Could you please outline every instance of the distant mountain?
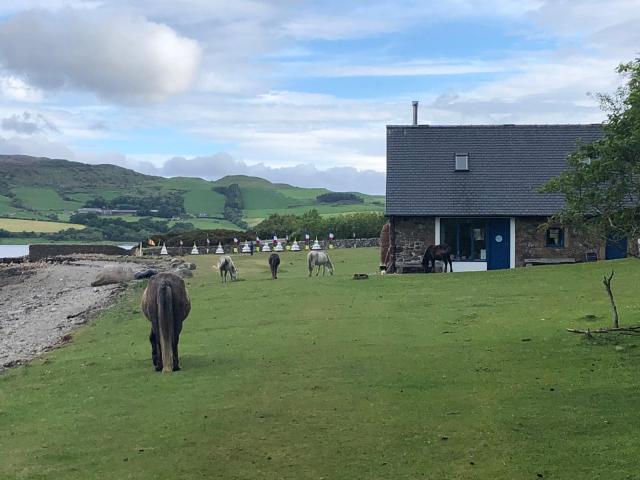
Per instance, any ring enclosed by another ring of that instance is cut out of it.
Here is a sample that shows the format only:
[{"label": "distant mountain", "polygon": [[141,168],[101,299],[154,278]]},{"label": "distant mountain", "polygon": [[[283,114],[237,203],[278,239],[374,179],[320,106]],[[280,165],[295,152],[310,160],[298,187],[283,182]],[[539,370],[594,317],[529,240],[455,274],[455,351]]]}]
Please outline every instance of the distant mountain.
[{"label": "distant mountain", "polygon": [[[155,205],[164,208],[167,202],[182,209],[182,215],[201,228],[232,228],[245,222],[252,226],[272,213],[290,213],[299,214],[315,207],[323,216],[351,212],[380,212],[384,210],[384,196],[374,196],[353,192],[356,196],[338,195],[341,200],[328,203],[326,194],[332,191],[322,188],[303,188],[271,182],[262,178],[242,175],[227,176],[216,181],[210,181],[199,178],[179,177],[168,178],[146,175],[114,165],[92,165],[65,160],[40,157],[0,155],[0,217],[32,218],[36,219],[57,218],[67,220],[71,212],[87,206],[108,206],[112,208],[132,207],[134,209],[149,208]],[[228,194],[232,185],[238,186],[231,201]],[[321,202],[316,199],[319,195],[324,195]]]}]

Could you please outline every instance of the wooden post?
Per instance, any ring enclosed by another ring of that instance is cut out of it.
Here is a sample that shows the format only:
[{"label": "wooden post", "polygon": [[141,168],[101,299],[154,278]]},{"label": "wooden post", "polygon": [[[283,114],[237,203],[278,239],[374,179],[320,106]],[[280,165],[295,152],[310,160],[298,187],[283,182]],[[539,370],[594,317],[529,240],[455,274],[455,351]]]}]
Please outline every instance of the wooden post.
[{"label": "wooden post", "polygon": [[603,276],[603,283],[609,297],[611,305],[612,317],[614,328],[619,328],[619,321],[617,309],[612,292],[611,287],[611,281],[614,275],[613,269],[609,277]]},{"label": "wooden post", "polygon": [[389,229],[390,251],[390,267],[388,273],[396,273],[396,224],[394,216],[389,216]]}]

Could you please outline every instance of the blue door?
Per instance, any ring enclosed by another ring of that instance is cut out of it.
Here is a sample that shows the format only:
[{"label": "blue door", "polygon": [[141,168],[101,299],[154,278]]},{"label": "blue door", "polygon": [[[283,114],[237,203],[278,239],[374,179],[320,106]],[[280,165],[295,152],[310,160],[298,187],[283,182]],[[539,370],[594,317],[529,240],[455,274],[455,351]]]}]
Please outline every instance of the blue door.
[{"label": "blue door", "polygon": [[496,218],[487,220],[487,270],[506,269],[510,268],[510,218]]},{"label": "blue door", "polygon": [[627,254],[627,238],[618,239],[611,237],[607,239],[605,251],[605,259],[617,259],[626,258]]}]

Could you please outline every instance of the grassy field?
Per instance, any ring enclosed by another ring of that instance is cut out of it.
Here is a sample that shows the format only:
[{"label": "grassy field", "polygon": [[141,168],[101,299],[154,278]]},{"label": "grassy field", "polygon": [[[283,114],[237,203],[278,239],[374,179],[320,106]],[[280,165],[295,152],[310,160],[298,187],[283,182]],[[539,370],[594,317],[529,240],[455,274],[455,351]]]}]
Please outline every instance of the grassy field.
[{"label": "grassy field", "polygon": [[[325,217],[334,216],[352,213],[371,212],[384,212],[384,205],[379,205],[368,203],[363,204],[331,205],[317,205],[293,207],[278,211],[276,212],[284,215],[289,214],[300,215],[312,209],[316,209],[320,215]],[[275,211],[274,210],[264,209],[257,209],[253,210],[244,210],[245,215],[244,219],[251,227],[259,223]]]},{"label": "grassy field", "polygon": [[[13,237],[9,238],[0,238],[0,245],[27,245],[31,244],[42,243],[42,239],[37,237]],[[47,242],[50,243],[58,243],[56,242]]]},{"label": "grassy field", "polygon": [[1,195],[0,196],[0,215],[7,215],[15,213],[18,210],[10,205],[11,201],[11,198]]},{"label": "grassy field", "polygon": [[68,210],[73,210],[82,207],[82,203],[75,201],[68,201],[63,199],[53,188],[31,187],[17,187],[12,190],[17,197],[21,199],[26,206],[35,210],[53,211]]},{"label": "grassy field", "polygon": [[28,220],[9,218],[0,218],[0,228],[12,232],[40,232],[51,233],[70,228],[81,229],[86,227],[83,225],[68,223],[45,221]]},{"label": "grassy field", "polygon": [[[205,230],[214,229],[218,229],[241,230],[238,226],[224,219],[218,218],[187,218],[179,221],[171,220],[168,221],[169,228],[177,223],[189,223],[193,224],[195,228]],[[119,218],[127,222],[136,222],[141,219],[150,217],[129,216],[130,215],[116,216],[114,215],[107,218]],[[168,219],[157,217],[151,217],[153,220],[165,222]]]},{"label": "grassy field", "polygon": [[[241,231],[240,227],[234,224],[229,221],[224,219],[202,218],[191,218],[181,221],[186,222],[193,224],[195,228],[203,230],[220,229],[236,230]],[[168,226],[173,226],[177,221],[170,221]]]},{"label": "grassy field", "polygon": [[[84,244],[76,240],[56,240],[44,239],[37,237],[12,237],[10,238],[0,238],[0,245],[18,245],[45,244]],[[124,241],[120,242],[103,240],[105,241],[97,241],[89,242],[93,245],[97,244],[102,245],[134,245],[137,243]]]},{"label": "grassy field", "polygon": [[211,267],[214,257],[196,257],[198,268],[188,284],[194,307],[181,337],[182,371],[171,375],[153,373],[147,338],[149,328],[138,307],[141,285],[97,321],[75,333],[72,342],[25,367],[15,368],[0,377],[0,479],[202,478],[241,479],[578,479],[629,479],[637,477],[640,377],[640,350],[633,336],[592,342],[564,331],[567,326],[592,327],[609,324],[609,305],[601,283],[602,274],[615,267],[614,288],[623,323],[640,323],[640,265],[637,260],[446,275],[373,276],[368,280],[352,281],[352,273],[377,271],[377,251],[370,249],[332,251],[337,274],[333,277],[307,278],[302,254],[284,253],[279,281],[270,281],[265,254],[238,259],[240,282],[222,285]]}]

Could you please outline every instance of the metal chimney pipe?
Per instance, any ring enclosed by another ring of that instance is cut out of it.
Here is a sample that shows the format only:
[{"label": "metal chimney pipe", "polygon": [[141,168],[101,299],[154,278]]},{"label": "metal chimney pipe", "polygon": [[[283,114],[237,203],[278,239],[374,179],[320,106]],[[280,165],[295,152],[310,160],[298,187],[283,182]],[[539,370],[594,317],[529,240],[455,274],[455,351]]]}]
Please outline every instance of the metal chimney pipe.
[{"label": "metal chimney pipe", "polygon": [[418,125],[418,106],[419,102],[418,101],[414,101],[412,102],[413,112],[413,124],[414,126]]}]

